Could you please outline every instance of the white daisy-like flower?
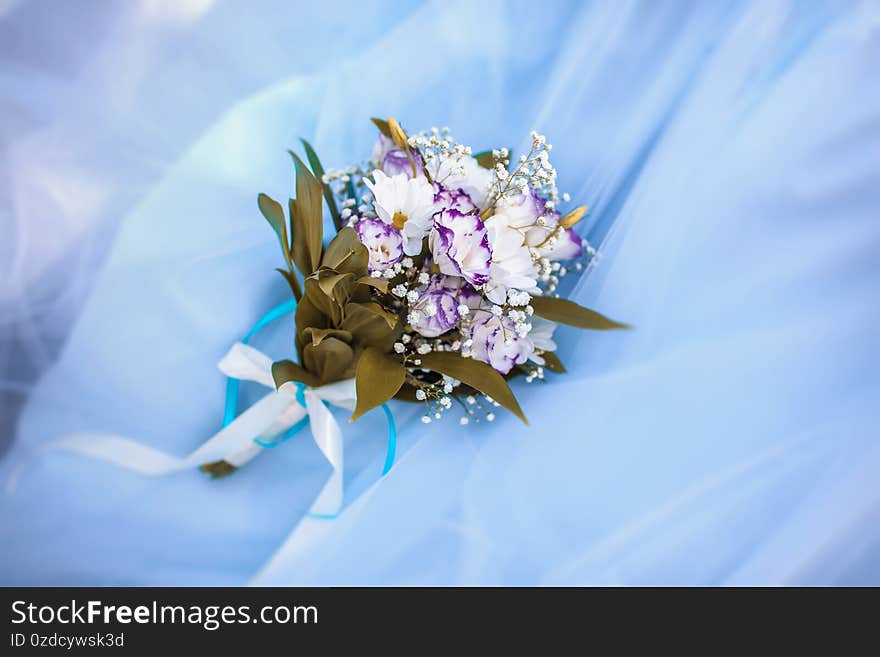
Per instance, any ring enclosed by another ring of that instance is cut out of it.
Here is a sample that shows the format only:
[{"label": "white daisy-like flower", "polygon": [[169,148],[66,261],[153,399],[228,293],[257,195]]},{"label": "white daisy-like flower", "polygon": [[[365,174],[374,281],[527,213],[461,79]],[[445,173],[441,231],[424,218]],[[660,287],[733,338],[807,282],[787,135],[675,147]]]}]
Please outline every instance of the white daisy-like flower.
[{"label": "white daisy-like flower", "polygon": [[400,230],[404,239],[403,251],[405,255],[416,255],[420,253],[423,239],[431,229],[434,210],[434,192],[432,186],[423,175],[411,179],[403,174],[388,176],[378,169],[372,173],[373,181],[365,178],[364,182],[372,191],[374,198],[374,208],[379,219],[394,226]]}]

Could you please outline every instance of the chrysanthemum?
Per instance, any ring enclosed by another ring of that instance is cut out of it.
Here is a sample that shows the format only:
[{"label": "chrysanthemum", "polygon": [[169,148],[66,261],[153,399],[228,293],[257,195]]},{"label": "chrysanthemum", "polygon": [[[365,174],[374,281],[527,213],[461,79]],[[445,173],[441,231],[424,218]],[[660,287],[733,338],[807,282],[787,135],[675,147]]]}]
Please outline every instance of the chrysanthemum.
[{"label": "chrysanthemum", "polygon": [[365,177],[364,182],[373,193],[375,213],[381,220],[392,225],[402,232],[404,240],[403,252],[407,255],[413,256],[420,253],[423,239],[428,233],[431,227],[434,210],[434,189],[424,176],[420,176],[410,179],[404,174],[389,176],[377,169],[373,174],[373,182]]}]

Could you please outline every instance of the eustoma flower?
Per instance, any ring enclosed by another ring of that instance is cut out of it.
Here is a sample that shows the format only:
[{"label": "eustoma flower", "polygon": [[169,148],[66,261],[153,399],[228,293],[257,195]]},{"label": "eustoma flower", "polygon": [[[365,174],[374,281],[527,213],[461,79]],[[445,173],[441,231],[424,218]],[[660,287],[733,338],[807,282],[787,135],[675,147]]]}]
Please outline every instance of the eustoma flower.
[{"label": "eustoma flower", "polygon": [[479,165],[473,157],[466,156],[459,158],[451,158],[439,161],[429,168],[433,180],[448,189],[458,189],[465,193],[479,209],[484,209],[488,203],[488,193],[492,178],[492,173]]},{"label": "eustoma flower", "polygon": [[395,264],[403,257],[403,238],[399,230],[392,225],[379,220],[369,219],[363,219],[357,223],[355,227],[359,240],[367,247],[369,254],[369,265],[371,270],[383,271]]},{"label": "eustoma flower", "polygon": [[509,317],[482,310],[477,312],[470,329],[470,337],[472,341],[471,354],[476,359],[487,363],[499,372],[506,375],[515,365],[525,363],[533,352],[534,348],[528,337],[519,335],[513,320]]},{"label": "eustoma flower", "polygon": [[531,293],[539,293],[537,286],[537,271],[531,254],[525,244],[525,239],[521,231],[509,225],[507,217],[502,214],[494,214],[485,221],[492,247],[492,257],[489,277],[485,290],[487,298],[494,303],[504,303],[509,289],[522,290]]},{"label": "eustoma flower", "polygon": [[434,208],[434,190],[425,177],[408,178],[403,174],[389,176],[377,169],[373,174],[374,182],[364,178],[365,185],[372,191],[374,198],[374,206],[377,216],[384,222],[392,225],[402,232],[404,240],[403,250],[406,255],[416,255],[421,251],[422,241],[430,229]]},{"label": "eustoma flower", "polygon": [[419,294],[418,299],[411,307],[415,312],[416,320],[412,322],[412,328],[421,335],[427,337],[436,337],[445,333],[455,327],[459,321],[460,315],[458,308],[460,304],[459,293],[464,282],[462,278],[442,275],[433,275],[426,286],[418,290]]},{"label": "eustoma flower", "polygon": [[433,225],[429,237],[429,247],[435,262],[442,273],[462,277],[473,286],[481,286],[489,280],[490,265],[492,254],[489,245],[488,230],[477,214],[465,215],[455,210],[443,210],[435,215]]},{"label": "eustoma flower", "polygon": [[477,208],[469,195],[460,188],[451,189],[437,183],[434,183],[435,194],[434,201],[436,210],[439,211],[450,209],[455,210],[462,214],[467,214],[472,212]]}]

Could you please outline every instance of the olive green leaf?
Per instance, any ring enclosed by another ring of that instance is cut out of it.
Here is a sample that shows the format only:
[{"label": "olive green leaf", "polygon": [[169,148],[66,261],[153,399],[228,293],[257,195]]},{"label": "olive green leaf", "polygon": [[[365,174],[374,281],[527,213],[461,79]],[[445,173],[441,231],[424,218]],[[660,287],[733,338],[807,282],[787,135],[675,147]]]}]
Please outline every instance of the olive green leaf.
[{"label": "olive green leaf", "polygon": [[237,468],[233,465],[224,460],[220,460],[201,465],[198,469],[209,474],[214,478],[220,478],[226,476],[235,472]]},{"label": "olive green leaf", "polygon": [[[485,150],[473,155],[479,165],[483,168],[492,170],[495,167],[496,161],[492,150]],[[508,153],[513,152],[509,148]]]},{"label": "olive green leaf", "polygon": [[296,173],[296,199],[290,199],[291,230],[293,242],[292,247],[294,260],[305,277],[317,270],[321,258],[323,233],[322,196],[322,186],[308,168],[294,152],[288,151],[294,161]]},{"label": "olive green leaf", "polygon": [[328,184],[324,183],[323,179],[325,171],[316,153],[308,141],[300,139],[305,149],[308,161],[315,176],[321,183],[324,198],[326,202],[337,232],[342,228],[342,222],[338,208],[332,190]]},{"label": "olive green leaf", "polygon": [[307,371],[318,374],[321,385],[348,378],[354,375],[355,353],[350,345],[334,337],[327,337],[316,345],[310,342],[305,344],[303,348],[303,365]]},{"label": "olive green leaf", "polygon": [[282,275],[290,287],[295,299],[298,301],[302,298],[302,293],[296,275],[291,271],[278,268],[276,270]]},{"label": "olive green leaf", "polygon": [[382,279],[366,276],[358,279],[356,283],[370,286],[387,295],[389,283],[388,279]]},{"label": "olive green leaf", "polygon": [[363,277],[367,274],[369,259],[369,253],[365,245],[361,243],[355,230],[350,227],[345,227],[333,238],[325,250],[320,263],[321,267],[326,267],[340,273],[353,273]]},{"label": "olive green leaf", "polygon": [[303,336],[306,330],[310,328],[315,329],[326,328],[330,326],[330,317],[321,311],[305,294],[299,301],[295,312],[296,336],[296,345],[298,354],[302,357],[302,349],[305,343]]},{"label": "olive green leaf", "polygon": [[352,333],[357,342],[370,346],[390,348],[394,329],[398,321],[398,317],[392,313],[386,311],[378,304],[373,302],[363,303],[352,303],[345,304],[343,311],[344,318],[339,327]]},{"label": "olive green leaf", "polygon": [[263,215],[275,232],[281,245],[285,260],[290,267],[291,256],[286,224],[286,219],[281,205],[269,196],[262,193],[258,195],[258,207]]},{"label": "olive green leaf", "polygon": [[[341,296],[337,296],[336,291],[337,284],[345,280],[354,281],[354,274],[350,273],[330,273],[330,275],[318,278],[318,286],[324,294],[335,301],[340,302]],[[341,303],[346,303],[349,299],[344,299]]]},{"label": "olive green leaf", "polygon": [[390,127],[386,121],[380,118],[372,117],[371,120],[374,124],[384,136],[390,139],[392,138]]},{"label": "olive green leaf", "polygon": [[358,361],[355,377],[356,381],[357,401],[355,410],[349,421],[354,421],[368,411],[383,404],[393,397],[403,385],[406,374],[406,369],[400,360],[375,347],[371,347],[364,350]]},{"label": "olive green leaf", "polygon": [[273,363],[271,369],[276,388],[280,388],[284,383],[291,382],[299,382],[311,387],[315,387],[320,385],[320,379],[315,375],[307,371],[299,365],[289,360],[281,360]]},{"label": "olive green leaf", "polygon": [[557,355],[553,352],[543,352],[541,355],[545,362],[545,367],[550,370],[557,373],[565,373],[566,369]]},{"label": "olive green leaf", "polygon": [[594,311],[581,306],[571,301],[565,299],[543,296],[535,296],[530,302],[535,314],[547,320],[580,328],[598,330],[623,329],[632,328],[628,325],[614,321]]},{"label": "olive green leaf", "polygon": [[507,382],[496,370],[487,364],[473,359],[463,357],[456,353],[450,352],[433,352],[420,356],[421,362],[420,367],[438,372],[456,379],[469,386],[489,396],[505,408],[511,411],[527,424],[529,424]]},{"label": "olive green leaf", "polygon": [[[321,289],[318,279],[312,277],[305,280],[305,293],[303,298],[309,300],[315,308],[328,318],[331,325],[336,326],[342,319],[342,309],[340,305],[334,302],[334,300]],[[308,327],[304,325],[303,330]]]},{"label": "olive green leaf", "polygon": [[559,222],[562,227],[566,229],[571,228],[581,220],[587,210],[587,206],[579,206],[562,217]]},{"label": "olive green leaf", "polygon": [[307,328],[303,333],[304,340],[310,340],[312,345],[317,346],[326,338],[333,337],[350,344],[353,336],[350,332],[344,330],[331,328]]}]

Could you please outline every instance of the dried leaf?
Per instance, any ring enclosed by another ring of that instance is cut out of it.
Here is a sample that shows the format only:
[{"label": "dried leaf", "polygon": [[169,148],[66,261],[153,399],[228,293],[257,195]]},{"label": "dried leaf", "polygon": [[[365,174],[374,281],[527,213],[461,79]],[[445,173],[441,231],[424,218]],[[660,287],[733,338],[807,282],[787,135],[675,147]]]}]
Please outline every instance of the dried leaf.
[{"label": "dried leaf", "polygon": [[264,194],[258,194],[258,206],[261,212],[276,233],[284,254],[285,260],[289,265],[291,257],[285,217],[282,206],[272,198]]},{"label": "dried leaf", "polygon": [[383,404],[393,397],[400,389],[403,384],[406,374],[406,369],[401,361],[380,349],[371,347],[366,349],[360,356],[356,370],[357,405],[351,418],[352,422],[368,411]]},{"label": "dried leaf", "polygon": [[495,160],[491,149],[474,154],[476,155],[472,156],[476,159],[478,164],[482,167],[490,170],[494,168]]},{"label": "dried leaf", "polygon": [[572,227],[582,219],[587,210],[587,206],[579,206],[562,217],[559,222],[562,227],[567,229]]},{"label": "dried leaf", "polygon": [[[310,278],[305,281],[305,293],[303,298],[309,300],[315,308],[328,318],[329,325],[336,326],[342,321],[342,308],[339,304],[335,303],[331,296],[327,295],[321,288],[319,282],[316,278]],[[303,329],[308,328],[305,325]]]},{"label": "dried leaf", "polygon": [[397,121],[393,118],[389,117],[386,122],[388,127],[391,138],[398,147],[406,151],[409,151],[409,143],[405,132]]},{"label": "dried leaf", "polygon": [[385,294],[388,292],[389,281],[386,279],[382,279],[366,276],[368,277],[362,277],[356,281],[358,284],[367,285],[376,289]]},{"label": "dried leaf", "polygon": [[278,268],[276,270],[282,275],[292,291],[294,298],[298,301],[302,298],[302,294],[299,283],[294,273],[290,271]]},{"label": "dried leaf", "polygon": [[366,247],[360,241],[355,230],[350,227],[344,227],[331,241],[325,250],[320,264],[339,273],[352,273],[362,277],[367,275],[369,261],[369,253]]},{"label": "dried leaf", "polygon": [[298,302],[295,314],[295,322],[297,331],[296,336],[296,342],[297,352],[302,360],[302,349],[305,343],[303,337],[306,330],[310,328],[326,328],[330,326],[330,317],[324,313],[305,295]]},{"label": "dried leaf", "polygon": [[322,189],[324,198],[331,215],[333,222],[337,232],[342,229],[342,222],[333,192],[329,185],[323,182],[325,171],[316,153],[307,140],[301,139],[303,145],[306,152],[307,158],[317,180],[321,182]]},{"label": "dried leaf", "polygon": [[279,388],[285,383],[290,382],[299,382],[311,387],[315,387],[320,385],[320,379],[314,374],[305,370],[300,365],[289,360],[283,360],[272,363],[272,374],[276,387]]},{"label": "dried leaf", "polygon": [[296,199],[291,199],[290,204],[292,243],[293,256],[298,267],[305,277],[317,270],[321,258],[323,233],[322,194],[322,186],[308,168],[294,152],[289,152],[294,161],[296,173]]},{"label": "dried leaf", "polygon": [[315,374],[319,377],[321,385],[348,378],[354,374],[354,351],[350,345],[334,337],[328,337],[316,345],[308,343],[303,346],[303,364],[306,370]]},{"label": "dried leaf", "polygon": [[303,333],[303,339],[315,346],[319,345],[325,338],[333,337],[350,344],[353,336],[350,332],[341,329],[327,328],[322,329],[316,328],[307,328]]},{"label": "dried leaf", "polygon": [[543,296],[535,296],[530,302],[535,314],[543,318],[551,321],[585,329],[599,330],[626,329],[630,328],[628,324],[619,323],[591,310],[565,299]]},{"label": "dried leaf", "polygon": [[224,460],[219,460],[201,465],[198,469],[209,474],[214,478],[220,478],[226,476],[235,472],[237,468],[233,465]]},{"label": "dried leaf", "polygon": [[350,273],[332,273],[329,275],[318,278],[318,285],[321,290],[326,295],[338,303],[344,304],[349,300],[341,295],[337,296],[335,292],[337,284],[345,280],[354,281],[354,275]]},{"label": "dried leaf", "polygon": [[487,364],[473,359],[463,357],[458,354],[450,352],[433,352],[420,356],[421,362],[420,367],[438,372],[454,378],[491,397],[501,405],[511,411],[527,424],[529,424],[507,382],[497,371]]},{"label": "dried leaf", "polygon": [[388,124],[385,120],[378,118],[374,117],[370,119],[374,124],[384,136],[390,139],[391,137],[391,132],[390,128]]},{"label": "dried leaf", "polygon": [[550,370],[557,373],[565,373],[566,369],[557,355],[553,352],[543,352],[541,355],[545,362],[545,367]]},{"label": "dried leaf", "polygon": [[357,342],[370,346],[390,348],[394,329],[398,321],[397,316],[384,310],[380,305],[374,302],[366,303],[347,303],[343,310],[344,318],[340,325],[342,329],[350,331]]}]

